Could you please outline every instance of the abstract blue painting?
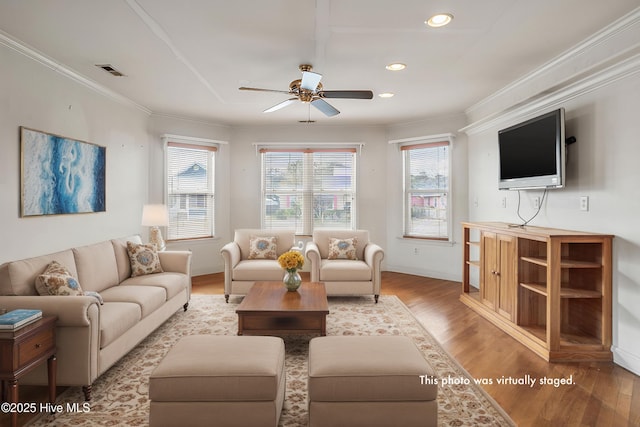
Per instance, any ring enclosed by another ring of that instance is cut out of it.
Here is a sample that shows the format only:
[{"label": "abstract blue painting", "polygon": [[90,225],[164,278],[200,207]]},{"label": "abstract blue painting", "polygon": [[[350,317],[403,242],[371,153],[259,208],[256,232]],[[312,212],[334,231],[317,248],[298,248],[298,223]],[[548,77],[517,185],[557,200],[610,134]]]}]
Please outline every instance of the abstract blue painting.
[{"label": "abstract blue painting", "polygon": [[33,216],[101,212],[106,211],[105,194],[106,148],[93,144],[23,127],[21,127],[21,154],[22,216]]}]

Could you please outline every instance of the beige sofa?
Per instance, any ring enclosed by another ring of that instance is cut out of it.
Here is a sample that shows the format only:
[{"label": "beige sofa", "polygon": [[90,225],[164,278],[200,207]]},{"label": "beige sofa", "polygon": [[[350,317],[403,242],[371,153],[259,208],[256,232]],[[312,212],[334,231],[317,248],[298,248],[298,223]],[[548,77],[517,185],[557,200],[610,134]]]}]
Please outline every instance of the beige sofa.
[{"label": "beige sofa", "polygon": [[221,250],[225,266],[225,277],[224,292],[227,303],[231,294],[245,295],[256,281],[281,281],[285,273],[276,260],[266,259],[249,259],[250,241],[252,237],[276,237],[276,257],[289,250],[295,245],[295,231],[289,230],[236,229],[234,236],[234,241],[225,244]]},{"label": "beige sofa", "polygon": [[[365,230],[329,230],[321,229],[313,232],[312,241],[306,244],[305,255],[310,262],[311,282],[324,282],[328,295],[373,295],[377,304],[381,288],[381,263],[384,257],[384,253],[381,247],[369,241],[369,232]],[[356,259],[329,259],[330,243],[330,238],[349,239],[354,237],[358,240],[355,249]]]},{"label": "beige sofa", "polygon": [[[182,307],[186,310],[191,294],[191,253],[187,251],[167,251],[159,253],[160,262],[164,272],[131,277],[131,268],[126,245],[127,240],[141,244],[138,235],[129,238],[115,239],[33,258],[9,262],[0,266],[0,307],[10,310],[19,308],[40,309],[44,316],[57,316],[56,339],[58,367],[57,376],[57,385],[68,386],[82,386],[87,400],[91,399],[91,385],[97,378]],[[105,303],[101,305],[98,299],[92,296],[38,296],[35,285],[36,277],[42,273],[50,262],[54,260],[65,266],[78,281],[83,290],[98,292]],[[21,383],[34,384],[47,384],[46,368],[41,368],[25,376]]]}]

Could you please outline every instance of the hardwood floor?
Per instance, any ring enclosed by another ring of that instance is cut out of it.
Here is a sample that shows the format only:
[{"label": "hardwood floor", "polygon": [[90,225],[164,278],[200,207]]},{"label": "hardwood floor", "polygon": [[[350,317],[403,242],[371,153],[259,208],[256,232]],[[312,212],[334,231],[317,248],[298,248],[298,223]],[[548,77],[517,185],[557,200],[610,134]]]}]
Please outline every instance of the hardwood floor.
[{"label": "hardwood floor", "polygon": [[[612,363],[548,363],[464,305],[459,301],[460,283],[397,273],[383,272],[383,294],[395,294],[410,308],[413,313],[451,355],[476,379],[489,379],[494,383],[482,386],[521,427],[562,426],[640,426],[640,377]],[[222,294],[224,277],[222,273],[193,278],[193,293]],[[527,374],[536,381],[533,387],[526,385],[502,385],[497,382],[502,378],[525,379]],[[558,379],[572,378],[575,385],[539,385],[540,378]]]},{"label": "hardwood floor", "polygon": [[[484,378],[493,380],[493,384],[484,385],[485,390],[493,397],[520,427],[567,426],[640,426],[640,377],[612,363],[559,363],[549,364],[474,312],[459,301],[460,283],[397,273],[383,272],[383,297],[396,294],[450,354],[476,379]],[[223,294],[224,273],[193,277],[193,294]],[[525,378],[526,374],[536,379],[544,378],[559,379],[572,377],[575,385],[562,385],[556,388],[552,385],[541,386],[537,381],[533,388],[525,385],[499,385],[496,380],[503,378]],[[21,401],[46,402],[46,387],[26,387],[20,389]],[[0,414],[0,426],[9,425],[7,414]],[[29,418],[23,415],[19,419],[19,425],[23,425]],[[303,275],[303,280],[308,281],[308,276]],[[63,387],[59,387],[58,393],[62,393]]]}]

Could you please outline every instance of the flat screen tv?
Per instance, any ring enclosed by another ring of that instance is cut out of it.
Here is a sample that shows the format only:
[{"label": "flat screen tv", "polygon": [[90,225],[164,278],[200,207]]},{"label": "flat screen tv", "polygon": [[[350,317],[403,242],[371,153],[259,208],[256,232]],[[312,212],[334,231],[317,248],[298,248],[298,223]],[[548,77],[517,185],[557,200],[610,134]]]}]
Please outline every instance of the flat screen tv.
[{"label": "flat screen tv", "polygon": [[560,188],[564,186],[565,178],[565,132],[564,109],[561,108],[499,131],[498,135],[499,145],[499,190],[511,190],[545,188]]}]

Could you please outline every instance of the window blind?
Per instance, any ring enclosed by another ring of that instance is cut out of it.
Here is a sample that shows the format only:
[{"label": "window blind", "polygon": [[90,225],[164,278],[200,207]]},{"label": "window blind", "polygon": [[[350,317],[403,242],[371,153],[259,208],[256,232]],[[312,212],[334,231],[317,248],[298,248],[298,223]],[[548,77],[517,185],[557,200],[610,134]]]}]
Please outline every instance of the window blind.
[{"label": "window blind", "polygon": [[404,236],[409,237],[415,237],[445,240],[449,238],[449,184],[450,180],[449,169],[449,141],[407,145],[400,147],[404,154]]},{"label": "window blind", "polygon": [[355,202],[356,198],[355,171],[355,149],[345,148],[317,149],[262,149],[262,227],[269,229],[294,229],[296,234],[309,235],[317,228],[355,229]]},{"label": "window blind", "polygon": [[215,160],[216,146],[211,146],[168,141],[167,146],[167,203],[169,214],[169,224],[167,230],[167,240],[177,240],[214,237],[214,230],[215,194],[214,192]]}]

